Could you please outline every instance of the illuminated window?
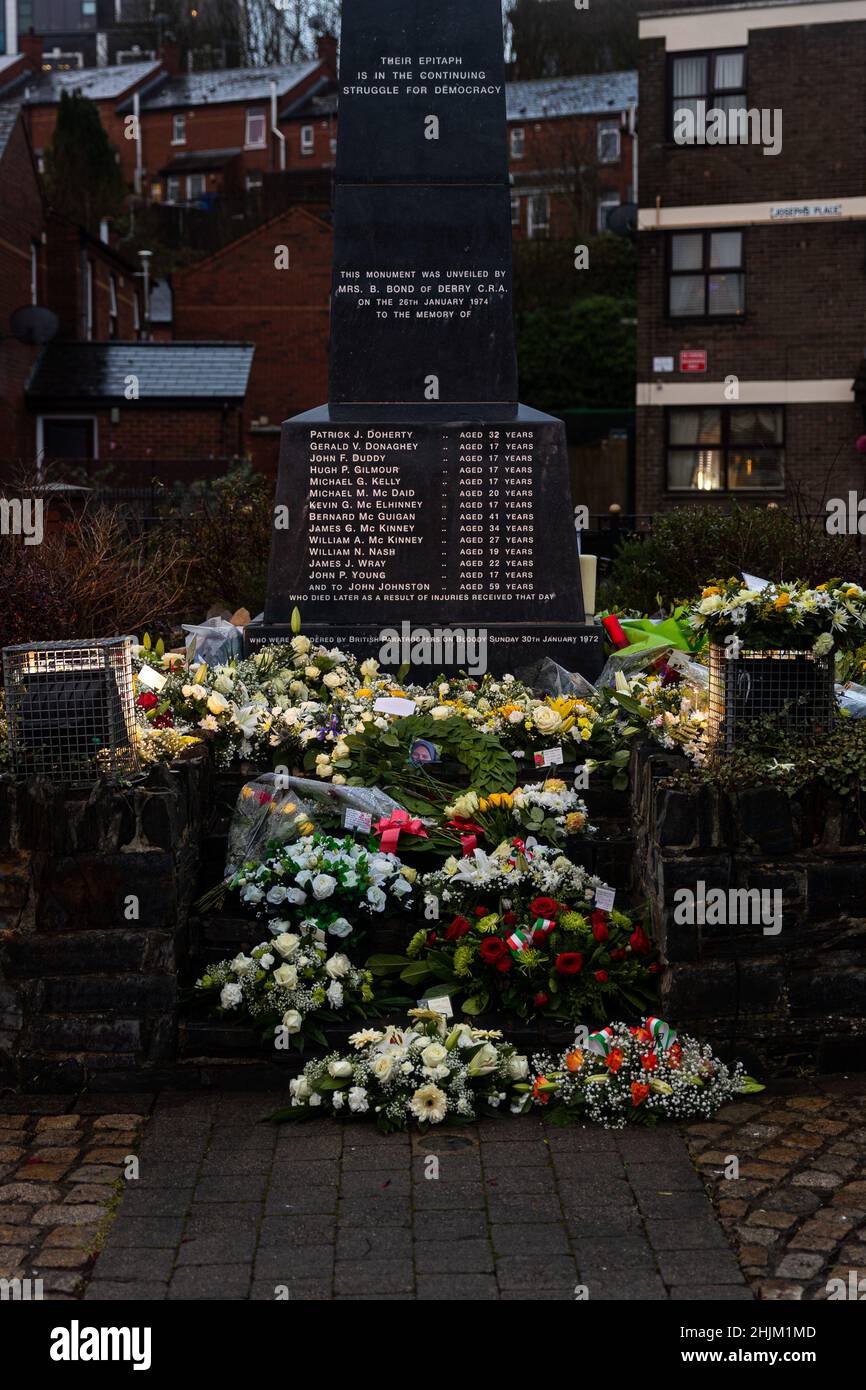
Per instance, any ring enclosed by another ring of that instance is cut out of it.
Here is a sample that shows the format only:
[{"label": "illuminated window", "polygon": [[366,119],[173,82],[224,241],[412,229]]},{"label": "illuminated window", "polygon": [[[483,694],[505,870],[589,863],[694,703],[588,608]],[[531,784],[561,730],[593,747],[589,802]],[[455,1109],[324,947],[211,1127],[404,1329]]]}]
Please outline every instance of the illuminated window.
[{"label": "illuminated window", "polygon": [[676,408],[667,410],[667,486],[670,491],[725,492],[745,490],[774,491],[784,488],[784,411],[782,407],[756,405],[721,408]]}]

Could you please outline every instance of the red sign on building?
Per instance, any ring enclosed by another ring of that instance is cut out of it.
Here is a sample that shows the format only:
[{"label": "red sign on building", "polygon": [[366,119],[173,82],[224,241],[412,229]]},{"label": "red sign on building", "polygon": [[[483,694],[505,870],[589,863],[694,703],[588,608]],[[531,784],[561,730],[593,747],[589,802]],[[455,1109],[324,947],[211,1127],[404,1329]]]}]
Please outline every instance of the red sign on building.
[{"label": "red sign on building", "polygon": [[681,373],[705,373],[707,369],[707,350],[682,350],[679,355],[679,368]]}]

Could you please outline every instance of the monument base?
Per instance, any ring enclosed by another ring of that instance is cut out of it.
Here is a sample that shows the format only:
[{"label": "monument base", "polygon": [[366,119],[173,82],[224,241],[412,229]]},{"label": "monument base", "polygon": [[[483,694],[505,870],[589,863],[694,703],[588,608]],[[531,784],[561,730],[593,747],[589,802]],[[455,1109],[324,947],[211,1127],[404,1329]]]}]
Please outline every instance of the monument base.
[{"label": "monument base", "polygon": [[[358,625],[304,624],[303,633],[314,643],[338,648],[362,660],[373,656],[388,673],[407,667],[412,681],[426,685],[437,676],[466,672],[471,675],[516,673],[546,658],[594,683],[604,664],[602,628],[590,623],[521,623],[448,623],[443,617],[436,625],[404,622],[388,627],[386,623]],[[244,634],[244,654],[249,657],[268,645],[289,645],[294,634],[289,623],[249,623]]]}]

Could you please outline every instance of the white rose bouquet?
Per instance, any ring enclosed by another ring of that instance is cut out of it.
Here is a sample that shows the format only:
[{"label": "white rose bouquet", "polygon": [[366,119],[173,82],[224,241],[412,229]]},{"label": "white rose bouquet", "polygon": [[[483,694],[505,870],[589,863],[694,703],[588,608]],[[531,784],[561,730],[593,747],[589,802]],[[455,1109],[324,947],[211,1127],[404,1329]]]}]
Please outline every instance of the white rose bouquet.
[{"label": "white rose bouquet", "polygon": [[254,909],[257,916],[272,918],[272,930],[278,921],[307,932],[318,929],[336,938],[348,937],[356,926],[359,914],[382,913],[386,907],[407,908],[413,900],[416,870],[403,865],[397,855],[367,849],[352,840],[315,833],[273,848],[264,861],[246,863],[228,883],[228,890],[238,893],[241,903]]},{"label": "white rose bouquet", "polygon": [[364,1018],[374,997],[370,972],[354,967],[342,951],[329,955],[323,935],[303,937],[294,933],[282,932],[271,941],[261,943],[250,952],[214,965],[196,982],[196,991],[218,997],[217,1012],[253,1022],[265,1037],[274,1035],[276,1047],[302,1047],[305,1038],[310,1038],[327,1047],[327,1039],[321,1025],[351,1014]]},{"label": "white rose bouquet", "polygon": [[337,1052],[308,1063],[300,1076],[290,1081],[290,1105],[268,1117],[276,1122],[328,1113],[350,1117],[370,1116],[384,1133],[406,1129],[414,1122],[422,1131],[441,1122],[467,1122],[495,1112],[516,1097],[515,1085],[529,1074],[528,1061],[494,1031],[473,1028],[463,1022],[450,1027],[443,1016],[429,1009],[410,1009],[407,1025],[362,1030],[349,1039],[354,1051],[347,1056]]}]

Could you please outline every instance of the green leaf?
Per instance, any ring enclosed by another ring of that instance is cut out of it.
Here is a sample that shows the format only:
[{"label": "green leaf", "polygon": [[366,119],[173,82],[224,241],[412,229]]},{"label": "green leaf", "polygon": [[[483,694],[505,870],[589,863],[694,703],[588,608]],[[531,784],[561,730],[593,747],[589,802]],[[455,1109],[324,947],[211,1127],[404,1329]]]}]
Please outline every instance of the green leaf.
[{"label": "green leaf", "polygon": [[364,968],[371,971],[375,975],[385,975],[403,970],[410,962],[408,958],[403,956],[384,954],[376,954],[367,959]]},{"label": "green leaf", "polygon": [[409,984],[419,984],[428,977],[431,973],[428,963],[424,961],[413,962],[400,972],[400,979]]},{"label": "green leaf", "polygon": [[[470,1015],[475,1015],[483,1013],[488,1006],[489,1002],[489,992],[483,991],[465,1000],[461,1007],[463,1013]],[[471,1048],[466,1055],[470,1056],[475,1054]],[[464,1055],[462,1051],[460,1055]]]}]

